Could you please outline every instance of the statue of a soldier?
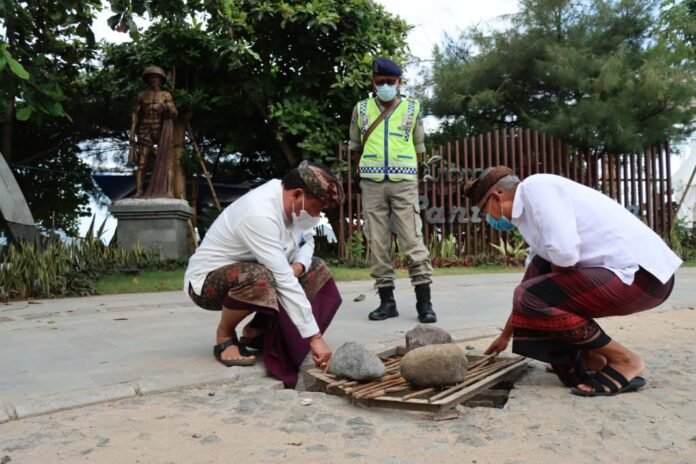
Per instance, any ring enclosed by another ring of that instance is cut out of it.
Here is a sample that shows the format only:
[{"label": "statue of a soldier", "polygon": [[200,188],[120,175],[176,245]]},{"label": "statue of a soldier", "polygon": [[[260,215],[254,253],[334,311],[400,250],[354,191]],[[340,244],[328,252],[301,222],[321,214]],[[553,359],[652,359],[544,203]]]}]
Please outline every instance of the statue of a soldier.
[{"label": "statue of a soldier", "polygon": [[[143,78],[150,88],[138,94],[136,105],[132,114],[130,137],[129,164],[137,164],[136,179],[136,197],[173,197],[173,172],[174,154],[172,138],[173,119],[177,117],[177,111],[170,93],[161,89],[166,80],[166,75],[162,69],[156,66],[148,66],[143,73]],[[150,160],[155,159],[152,177],[144,193],[144,181]]]}]

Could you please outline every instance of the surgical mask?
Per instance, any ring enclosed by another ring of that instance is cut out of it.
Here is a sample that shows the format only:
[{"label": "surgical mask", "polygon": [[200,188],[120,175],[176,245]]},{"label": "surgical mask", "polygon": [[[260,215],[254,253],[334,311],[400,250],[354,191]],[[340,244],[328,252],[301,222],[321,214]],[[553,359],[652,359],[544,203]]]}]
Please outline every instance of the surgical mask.
[{"label": "surgical mask", "polygon": [[311,229],[319,225],[320,221],[320,217],[314,217],[309,214],[304,208],[304,194],[302,200],[302,206],[300,210],[299,215],[295,213],[294,206],[294,202],[291,215],[293,224],[296,228],[303,231]]},{"label": "surgical mask", "polygon": [[499,231],[504,232],[508,232],[514,229],[515,226],[502,214],[502,203],[501,206],[501,214],[499,219],[493,218],[490,214],[486,214],[486,221],[490,226]]},{"label": "surgical mask", "polygon": [[376,85],[376,93],[379,99],[385,102],[391,101],[395,98],[397,91],[397,84],[392,85],[386,84],[381,85]]},{"label": "surgical mask", "polygon": [[504,232],[508,232],[512,230],[515,226],[504,216],[502,216],[498,219],[493,218],[490,214],[486,214],[486,220],[490,226],[499,231]]}]

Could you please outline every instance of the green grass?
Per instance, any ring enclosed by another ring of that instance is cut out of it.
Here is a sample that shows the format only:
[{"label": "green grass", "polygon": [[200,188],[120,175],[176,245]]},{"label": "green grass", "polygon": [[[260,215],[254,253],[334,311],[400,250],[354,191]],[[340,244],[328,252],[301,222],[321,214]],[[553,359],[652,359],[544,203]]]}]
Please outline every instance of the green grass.
[{"label": "green grass", "polygon": [[[433,276],[459,275],[488,273],[494,273],[517,272],[522,271],[522,268],[516,268],[493,265],[484,265],[472,267],[455,267],[433,268]],[[344,281],[371,280],[369,268],[353,268],[333,266],[329,266],[336,281]],[[404,278],[408,277],[408,269],[396,269],[397,278]]]},{"label": "green grass", "polygon": [[96,287],[98,294],[108,295],[109,294],[134,293],[182,290],[184,274],[185,269],[181,268],[173,271],[145,271],[141,272],[136,275],[128,275],[120,273],[113,274],[99,280]]},{"label": "green grass", "polygon": [[[144,271],[136,275],[113,274],[102,279],[97,283],[97,292],[104,295],[126,293],[134,293],[181,290],[183,284],[184,268],[171,271]],[[520,267],[506,267],[495,265],[482,265],[471,267],[454,267],[434,268],[433,273],[436,276],[480,274],[485,273],[497,273],[520,272],[524,269]],[[355,268],[336,266],[329,266],[336,281],[372,280],[369,268]],[[408,278],[408,269],[396,269],[397,278]],[[696,259],[684,261],[683,267],[696,267]]]},{"label": "green grass", "polygon": [[[99,280],[97,284],[97,293],[104,295],[126,293],[134,293],[181,290],[183,285],[184,268],[171,271],[143,271],[135,275],[128,275],[120,273],[110,275]],[[514,268],[491,265],[472,267],[457,267],[435,268],[433,272],[435,276],[458,275],[489,273],[520,272],[523,268]],[[369,268],[353,268],[334,266],[329,266],[336,281],[372,280]],[[408,271],[404,269],[396,269],[397,278],[408,278]]]}]

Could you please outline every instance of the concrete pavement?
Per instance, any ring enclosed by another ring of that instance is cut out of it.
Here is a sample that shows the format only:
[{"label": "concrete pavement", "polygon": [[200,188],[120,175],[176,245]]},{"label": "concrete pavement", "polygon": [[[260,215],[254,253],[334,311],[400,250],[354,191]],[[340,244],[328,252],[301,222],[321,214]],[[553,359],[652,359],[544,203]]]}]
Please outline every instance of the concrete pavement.
[{"label": "concrete pavement", "polygon": [[[199,309],[181,292],[130,294],[12,303],[0,306],[0,422],[91,404],[198,385],[231,382],[242,376],[262,376],[266,373],[261,363],[251,368],[226,368],[213,359],[212,350],[218,314]],[[436,277],[433,287],[433,301],[439,320],[436,325],[450,331],[457,340],[494,335],[509,313],[512,291],[521,278],[520,273]],[[406,279],[400,279],[395,294],[401,317],[380,322],[368,321],[367,314],[379,303],[370,281],[338,283],[344,302],[326,336],[333,349],[348,340],[358,341],[375,350],[392,347],[403,342],[404,333],[417,324],[414,293]],[[696,306],[696,268],[679,269],[673,294],[657,311]],[[363,301],[353,301],[361,294],[366,296]]]}]

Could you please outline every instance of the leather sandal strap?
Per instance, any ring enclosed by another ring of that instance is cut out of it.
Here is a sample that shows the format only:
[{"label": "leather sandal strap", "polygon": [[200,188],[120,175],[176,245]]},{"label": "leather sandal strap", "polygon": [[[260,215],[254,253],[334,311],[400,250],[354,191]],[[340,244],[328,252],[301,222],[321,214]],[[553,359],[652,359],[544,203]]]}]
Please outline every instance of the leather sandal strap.
[{"label": "leather sandal strap", "polygon": [[595,392],[599,392],[604,391],[603,384],[599,382],[596,375],[589,375],[581,382],[591,387]]},{"label": "leather sandal strap", "polygon": [[[617,392],[619,389],[614,382],[613,382],[603,375],[598,373],[595,377],[595,378],[599,383],[608,388],[610,392]],[[602,391],[606,391],[603,388]]]},{"label": "leather sandal strap", "polygon": [[601,371],[603,374],[619,383],[621,388],[628,386],[629,382],[621,373],[617,371],[613,368],[607,365]]},{"label": "leather sandal strap", "polygon": [[238,348],[240,355],[247,358],[251,354],[244,345],[240,343],[236,337],[233,337],[224,342],[219,344],[215,346],[216,353],[221,353],[230,346],[234,345]]}]

